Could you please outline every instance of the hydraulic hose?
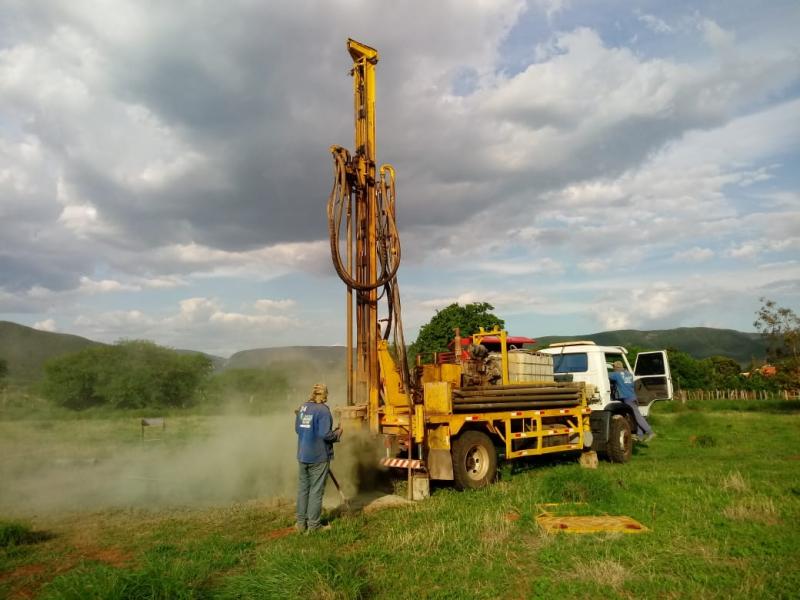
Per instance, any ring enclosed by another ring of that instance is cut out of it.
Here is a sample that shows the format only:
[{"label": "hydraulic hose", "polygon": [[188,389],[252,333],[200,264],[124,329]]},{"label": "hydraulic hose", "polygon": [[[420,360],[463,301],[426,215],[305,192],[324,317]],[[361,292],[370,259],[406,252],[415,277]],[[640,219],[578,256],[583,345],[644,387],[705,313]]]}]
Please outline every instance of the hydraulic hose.
[{"label": "hydraulic hose", "polygon": [[[402,380],[410,395],[410,377],[402,326],[400,292],[396,277],[401,258],[401,250],[395,215],[395,169],[390,165],[381,166],[375,188],[376,210],[376,245],[375,249],[380,267],[378,277],[374,281],[359,282],[351,271],[352,266],[346,264],[341,255],[341,242],[342,222],[345,218],[345,231],[353,227],[354,205],[359,194],[366,193],[358,181],[358,157],[352,158],[345,148],[333,145],[332,150],[334,181],[327,205],[328,222],[331,254],[335,270],[344,283],[350,288],[363,292],[383,287],[381,295],[386,297],[388,308],[387,325],[383,335],[384,339],[388,339],[391,333],[394,340]],[[348,244],[354,242],[360,232],[351,232],[346,238]]]},{"label": "hydraulic hose", "polygon": [[400,264],[401,252],[395,217],[395,171],[390,165],[382,165],[376,192],[376,250],[381,269],[378,277],[375,281],[360,282],[355,279],[342,260],[340,249],[340,234],[343,214],[352,217],[354,199],[359,190],[351,185],[351,175],[355,170],[353,163],[347,150],[339,146],[331,146],[334,165],[334,181],[327,207],[331,254],[335,270],[348,287],[361,291],[373,290],[390,283],[395,277]]}]

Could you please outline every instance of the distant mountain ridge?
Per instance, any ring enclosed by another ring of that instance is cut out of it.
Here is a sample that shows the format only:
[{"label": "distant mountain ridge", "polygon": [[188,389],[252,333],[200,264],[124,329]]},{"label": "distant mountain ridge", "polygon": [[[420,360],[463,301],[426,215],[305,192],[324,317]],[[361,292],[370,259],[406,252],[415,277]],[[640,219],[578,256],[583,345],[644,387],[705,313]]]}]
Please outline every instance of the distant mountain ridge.
[{"label": "distant mountain ridge", "polygon": [[26,381],[38,379],[42,374],[43,365],[47,360],[61,355],[80,351],[89,347],[106,345],[75,335],[49,332],[43,331],[8,321],[0,321],[0,359],[6,360],[8,368],[8,378],[20,381]]},{"label": "distant mountain ridge", "polygon": [[280,363],[285,363],[312,360],[319,363],[323,366],[329,367],[341,365],[346,359],[346,349],[342,346],[287,346],[244,350],[234,354],[225,362],[224,369],[264,368]]},{"label": "distant mountain ridge", "polygon": [[[569,336],[547,336],[536,338],[540,348],[555,341],[590,340],[601,345],[617,345],[647,349],[673,348],[687,353],[696,358],[704,358],[715,355],[727,356],[746,366],[753,358],[763,359],[766,349],[760,334],[704,327],[682,327],[673,329],[652,331],[624,330]],[[54,357],[105,344],[75,335],[42,331],[8,321],[0,321],[0,358],[7,361],[10,380],[34,381],[42,377],[45,362]],[[289,346],[243,350],[232,355],[229,359],[208,355],[216,370],[256,368],[284,368],[310,375],[325,377],[344,368],[346,353],[343,346]],[[181,352],[196,352],[192,350],[177,350]]]},{"label": "distant mountain ridge", "polygon": [[626,347],[634,346],[645,349],[675,349],[685,352],[698,359],[714,356],[728,356],[743,365],[749,364],[752,359],[763,359],[766,352],[766,345],[759,333],[740,332],[735,330],[704,327],[683,327],[674,329],[649,331],[629,330],[621,330],[573,336],[546,336],[537,338],[538,347],[543,347],[551,343],[559,341],[590,340],[599,345],[618,345]]},{"label": "distant mountain ridge", "polygon": [[[9,378],[19,382],[35,381],[42,377],[44,364],[52,358],[80,351],[90,347],[107,346],[107,344],[71,334],[42,331],[23,325],[7,321],[0,321],[0,358],[7,362]],[[222,358],[193,350],[175,349],[180,353],[198,353],[206,355],[212,362],[215,369],[220,369],[226,361]]]}]

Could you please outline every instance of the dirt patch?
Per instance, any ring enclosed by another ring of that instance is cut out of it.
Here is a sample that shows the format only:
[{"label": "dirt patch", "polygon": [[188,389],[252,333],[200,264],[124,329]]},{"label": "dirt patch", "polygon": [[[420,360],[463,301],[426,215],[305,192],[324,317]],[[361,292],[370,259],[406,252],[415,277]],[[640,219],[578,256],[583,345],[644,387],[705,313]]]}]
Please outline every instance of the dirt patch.
[{"label": "dirt patch", "polygon": [[519,521],[520,517],[519,513],[513,512],[508,512],[504,515],[504,519],[509,522],[514,522]]},{"label": "dirt patch", "polygon": [[132,561],[133,555],[129,552],[124,551],[116,547],[100,548],[83,547],[79,549],[79,559],[93,560],[104,563],[114,567],[120,567],[128,565]]},{"label": "dirt patch", "polygon": [[23,565],[7,573],[0,574],[0,582],[36,576],[42,573],[47,569],[46,565],[38,563]]},{"label": "dirt patch", "polygon": [[36,597],[42,585],[56,575],[72,567],[53,566],[40,563],[32,563],[34,564],[23,565],[9,572],[0,575],[0,582],[11,582],[8,599],[10,600],[27,599]]},{"label": "dirt patch", "polygon": [[350,510],[354,512],[362,512],[366,514],[372,513],[383,509],[413,505],[414,502],[400,496],[392,494],[385,494],[378,492],[361,494],[350,500]]},{"label": "dirt patch", "polygon": [[265,538],[268,540],[274,540],[283,538],[288,536],[295,532],[296,530],[294,526],[288,527],[270,531],[266,534]]}]

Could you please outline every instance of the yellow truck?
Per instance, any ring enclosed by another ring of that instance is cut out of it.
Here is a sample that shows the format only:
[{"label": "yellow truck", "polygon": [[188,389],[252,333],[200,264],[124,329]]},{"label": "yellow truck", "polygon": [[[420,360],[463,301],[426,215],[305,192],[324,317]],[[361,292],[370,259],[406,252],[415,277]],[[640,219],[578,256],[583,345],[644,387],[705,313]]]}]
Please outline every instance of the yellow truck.
[{"label": "yellow truck", "polygon": [[[401,254],[395,215],[395,171],[390,165],[376,166],[375,69],[379,59],[377,50],[351,39],[346,44],[352,61],[354,100],[355,152],[333,145],[334,184],[327,205],[331,254],[335,270],[346,285],[347,404],[339,410],[342,420],[362,426],[386,441],[385,466],[408,470],[410,496],[426,496],[430,479],[451,480],[460,488],[482,488],[495,478],[499,457],[507,460],[566,451],[580,452],[595,446],[613,457],[630,457],[630,427],[626,418],[612,411],[624,409],[611,407],[604,418],[594,419],[602,438],[593,435],[589,403],[598,401],[598,381],[608,374],[604,371],[591,380],[578,376],[571,382],[555,375],[552,361],[565,353],[531,352],[501,330],[472,332],[463,339],[454,331],[453,350],[417,363],[412,373],[405,354],[397,273]],[[378,320],[379,305],[385,305],[385,318]],[[609,432],[617,436],[609,442]]]},{"label": "yellow truck", "polygon": [[[340,409],[340,416],[351,423],[369,423],[371,411],[378,419],[373,432],[385,436],[387,455],[382,461],[383,466],[408,469],[416,497],[427,495],[428,480],[452,480],[459,489],[484,487],[495,479],[498,461],[569,451],[580,451],[591,445],[587,385],[580,382],[554,382],[552,359],[549,355],[509,347],[507,333],[501,330],[479,331],[468,338],[466,348],[438,355],[430,362],[417,364],[415,383],[410,390],[404,386],[400,370],[384,339],[379,343],[378,352],[381,374],[378,406],[356,405]],[[455,349],[462,348],[461,336],[455,335]]]}]

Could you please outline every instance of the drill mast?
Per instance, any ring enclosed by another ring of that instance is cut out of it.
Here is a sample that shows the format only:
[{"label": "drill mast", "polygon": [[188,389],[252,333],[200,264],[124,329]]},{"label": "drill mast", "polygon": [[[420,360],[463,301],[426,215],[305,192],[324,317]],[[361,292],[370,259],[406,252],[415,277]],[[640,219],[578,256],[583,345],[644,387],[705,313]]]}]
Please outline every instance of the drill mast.
[{"label": "drill mast", "polygon": [[[347,406],[365,407],[371,431],[378,432],[381,383],[378,355],[378,345],[381,338],[378,316],[378,301],[384,298],[388,311],[383,339],[393,333],[401,369],[403,386],[408,390],[408,374],[400,313],[400,302],[396,274],[400,259],[400,246],[395,220],[395,171],[390,165],[376,166],[375,106],[375,66],[379,59],[377,51],[349,38],[347,48],[353,61],[352,74],[354,86],[355,151],[352,156],[341,146],[332,146],[335,179],[328,205],[328,211],[332,258],[338,274],[346,284],[347,336]],[[355,324],[355,345],[352,337]],[[352,360],[355,349],[355,366]]]}]

